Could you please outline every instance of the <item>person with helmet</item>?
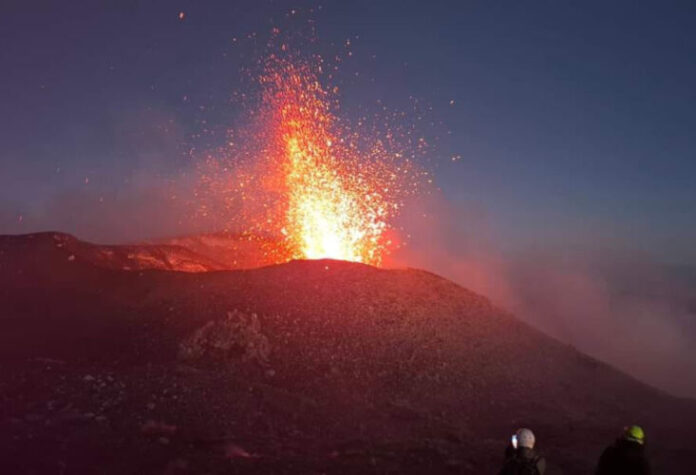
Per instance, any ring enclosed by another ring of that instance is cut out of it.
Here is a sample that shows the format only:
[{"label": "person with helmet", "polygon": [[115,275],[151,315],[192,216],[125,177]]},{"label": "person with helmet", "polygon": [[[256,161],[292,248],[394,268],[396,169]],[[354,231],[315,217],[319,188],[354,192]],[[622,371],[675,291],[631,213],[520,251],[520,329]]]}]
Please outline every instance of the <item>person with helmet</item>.
[{"label": "person with helmet", "polygon": [[643,429],[639,426],[633,425],[624,428],[622,436],[616,440],[614,444],[606,448],[601,455],[595,473],[597,475],[611,475],[615,474],[636,475],[649,475],[651,472],[649,463],[645,454],[644,446],[645,444],[645,435]]},{"label": "person with helmet", "polygon": [[506,458],[503,467],[498,475],[544,475],[546,467],[546,462],[544,458],[536,453],[534,449],[535,443],[535,437],[532,431],[526,428],[520,428],[513,435],[510,444],[506,450]]}]

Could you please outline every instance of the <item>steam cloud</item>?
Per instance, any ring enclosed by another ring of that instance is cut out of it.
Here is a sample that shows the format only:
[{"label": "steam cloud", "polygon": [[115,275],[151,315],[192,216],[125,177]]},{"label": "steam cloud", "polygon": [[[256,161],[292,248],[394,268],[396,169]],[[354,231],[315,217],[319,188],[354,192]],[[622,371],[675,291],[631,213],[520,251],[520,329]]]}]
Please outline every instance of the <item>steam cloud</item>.
[{"label": "steam cloud", "polygon": [[403,226],[413,230],[411,244],[395,254],[392,264],[430,269],[490,298],[495,303],[548,334],[645,382],[679,396],[696,397],[696,302],[696,269],[662,265],[645,255],[632,254],[619,250],[598,250],[598,245],[562,250],[529,251],[504,254],[500,251],[482,208],[472,205],[454,205],[434,196],[429,202],[413,207]]}]

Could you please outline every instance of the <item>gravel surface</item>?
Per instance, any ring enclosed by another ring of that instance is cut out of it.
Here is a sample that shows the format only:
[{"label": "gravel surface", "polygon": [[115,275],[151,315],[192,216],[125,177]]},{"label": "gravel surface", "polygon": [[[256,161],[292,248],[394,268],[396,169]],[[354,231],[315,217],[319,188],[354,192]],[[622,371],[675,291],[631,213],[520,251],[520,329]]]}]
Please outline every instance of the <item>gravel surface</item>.
[{"label": "gravel surface", "polygon": [[[0,465],[5,473],[167,473],[496,473],[509,435],[519,426],[533,427],[551,473],[590,474],[602,448],[628,423],[644,425],[656,473],[683,473],[696,455],[691,434],[696,418],[696,401],[673,398],[540,333],[475,294],[433,274],[418,270],[387,270],[338,261],[300,261],[250,270],[203,272],[132,269],[105,258],[110,250],[115,259],[145,250],[92,246],[58,233],[0,237],[0,425]],[[185,253],[189,271],[197,266],[193,254],[168,246],[145,251],[170,262]]]}]

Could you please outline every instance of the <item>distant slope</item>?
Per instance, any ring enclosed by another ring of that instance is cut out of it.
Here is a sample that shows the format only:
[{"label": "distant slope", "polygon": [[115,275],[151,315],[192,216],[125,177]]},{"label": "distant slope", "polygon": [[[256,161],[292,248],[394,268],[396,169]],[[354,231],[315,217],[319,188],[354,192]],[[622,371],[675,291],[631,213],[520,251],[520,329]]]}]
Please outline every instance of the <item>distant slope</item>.
[{"label": "distant slope", "polygon": [[170,243],[127,245],[97,245],[81,241],[70,235],[55,232],[27,235],[27,239],[43,243],[51,243],[58,249],[62,249],[64,253],[68,253],[67,259],[78,259],[105,268],[117,270],[141,270],[148,269],[173,270],[187,272],[203,272],[227,268],[225,265],[186,247]]},{"label": "distant slope", "polygon": [[152,242],[152,244],[168,244],[183,247],[209,259],[219,263],[227,269],[243,269],[254,268],[274,264],[274,251],[278,250],[279,243],[269,238],[253,235],[247,235],[235,233],[219,232],[206,234],[183,236]]},{"label": "distant slope", "polygon": [[558,473],[590,473],[600,451],[626,423],[644,424],[657,473],[684,473],[696,454],[691,439],[696,416],[694,401],[679,400],[643,384],[544,335],[491,305],[488,300],[433,274],[417,270],[383,270],[359,264],[331,261],[301,261],[251,270],[199,273],[117,270],[92,256],[102,249],[77,241],[69,245],[52,234],[0,237],[0,407],[0,463],[12,473],[230,473],[495,473],[510,431],[523,424],[536,430],[540,447]]}]

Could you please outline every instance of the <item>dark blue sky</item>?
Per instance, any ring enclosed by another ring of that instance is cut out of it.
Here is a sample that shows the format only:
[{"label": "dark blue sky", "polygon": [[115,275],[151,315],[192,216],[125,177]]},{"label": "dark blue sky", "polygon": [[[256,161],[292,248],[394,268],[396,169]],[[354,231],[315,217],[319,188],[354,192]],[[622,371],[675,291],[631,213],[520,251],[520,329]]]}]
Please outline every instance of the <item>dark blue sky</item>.
[{"label": "dark blue sky", "polygon": [[[370,105],[379,98],[392,107],[410,110],[410,95],[433,106],[432,115],[445,133],[432,158],[444,195],[458,207],[476,209],[504,249],[515,250],[531,247],[606,246],[642,251],[671,262],[696,263],[696,106],[696,6],[691,2],[465,2],[351,1],[304,2],[264,1],[119,1],[23,2],[3,2],[0,33],[0,232],[20,232],[58,226],[89,236],[76,217],[52,219],[63,196],[89,189],[91,195],[116,199],[138,180],[176,175],[188,166],[186,151],[205,142],[191,137],[203,128],[222,129],[232,126],[236,117],[228,96],[240,86],[239,68],[249,64],[257,51],[251,41],[232,42],[256,31],[261,38],[291,10],[322,6],[315,14],[321,51],[329,53],[352,37],[355,57],[350,67],[369,79],[349,82],[344,89],[345,103]],[[462,155],[460,162],[448,162],[450,155]]]}]

